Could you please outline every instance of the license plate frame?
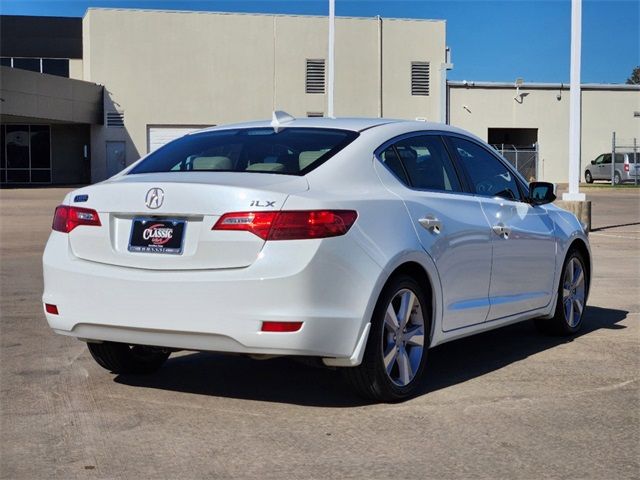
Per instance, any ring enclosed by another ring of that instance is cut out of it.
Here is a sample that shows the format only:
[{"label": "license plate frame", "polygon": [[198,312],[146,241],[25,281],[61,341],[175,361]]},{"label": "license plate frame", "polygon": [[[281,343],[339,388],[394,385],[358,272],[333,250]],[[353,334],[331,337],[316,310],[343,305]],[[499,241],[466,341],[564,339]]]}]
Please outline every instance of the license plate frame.
[{"label": "license plate frame", "polygon": [[[146,253],[170,255],[182,255],[184,247],[184,241],[186,234],[186,225],[187,223],[185,219],[162,217],[133,217],[131,224],[128,246],[129,253]],[[152,227],[152,231],[144,233]],[[167,235],[171,235],[167,240]]]}]

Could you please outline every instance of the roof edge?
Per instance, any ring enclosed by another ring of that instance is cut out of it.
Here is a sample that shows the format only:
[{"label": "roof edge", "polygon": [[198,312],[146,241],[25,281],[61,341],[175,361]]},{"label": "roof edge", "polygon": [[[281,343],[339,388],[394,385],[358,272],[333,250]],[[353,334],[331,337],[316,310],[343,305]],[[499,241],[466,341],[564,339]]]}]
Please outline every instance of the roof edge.
[{"label": "roof edge", "polygon": [[[456,81],[448,81],[447,86],[455,88],[475,88],[498,89],[516,89],[515,83],[509,82],[494,82]],[[634,91],[640,91],[640,85],[624,84],[610,84],[588,83],[584,83],[580,85],[582,90],[611,90]],[[569,83],[543,83],[532,82],[528,83],[524,83],[519,87],[522,89],[557,90],[569,90]]]},{"label": "roof edge", "polygon": [[[168,13],[181,14],[202,14],[225,15],[261,16],[270,17],[295,17],[328,19],[327,15],[296,14],[278,13],[246,12],[205,11],[199,10],[181,10],[134,8],[100,7],[88,7],[83,16],[84,17],[91,11],[117,11],[140,12]],[[412,18],[390,17],[384,17],[379,15],[369,16],[346,16],[336,15],[336,19],[367,20],[376,20],[376,19],[413,22],[423,22],[446,23],[445,19]]]}]

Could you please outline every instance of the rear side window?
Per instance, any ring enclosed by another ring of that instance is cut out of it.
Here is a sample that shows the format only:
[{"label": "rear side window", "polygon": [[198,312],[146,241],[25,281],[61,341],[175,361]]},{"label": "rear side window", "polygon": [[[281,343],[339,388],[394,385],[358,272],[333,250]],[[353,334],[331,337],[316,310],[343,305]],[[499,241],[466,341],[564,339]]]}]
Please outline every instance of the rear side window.
[{"label": "rear side window", "polygon": [[409,179],[411,186],[418,189],[422,189],[455,192],[461,192],[462,188],[456,175],[455,170],[442,141],[440,136],[416,136],[402,140],[395,144],[395,148],[400,158]]},{"label": "rear side window", "polygon": [[153,152],[128,173],[129,174],[194,171],[218,171],[272,173],[296,175],[303,175],[314,169],[350,143],[358,136],[357,132],[334,129],[306,128],[285,128],[277,132],[272,128],[245,128],[240,129],[213,131],[187,135],[171,142]]},{"label": "rear side window", "polygon": [[483,196],[492,197],[500,197],[512,200],[522,200],[515,175],[497,158],[484,148],[473,142],[456,137],[449,137],[452,143],[457,152],[459,159],[468,173],[473,187],[476,193]]},{"label": "rear side window", "polygon": [[461,186],[450,158],[440,137],[431,135],[426,136],[414,136],[399,141],[379,154],[379,159],[406,185],[413,188],[423,190],[432,190],[454,192],[462,192]]}]

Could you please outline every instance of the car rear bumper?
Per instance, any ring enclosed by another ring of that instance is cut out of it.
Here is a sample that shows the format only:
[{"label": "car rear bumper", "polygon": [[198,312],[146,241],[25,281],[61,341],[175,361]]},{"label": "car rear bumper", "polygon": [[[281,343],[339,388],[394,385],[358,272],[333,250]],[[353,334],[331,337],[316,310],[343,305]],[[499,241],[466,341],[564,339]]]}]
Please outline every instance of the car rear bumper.
[{"label": "car rear bumper", "polygon": [[[358,247],[344,237],[321,240],[269,242],[252,266],[239,269],[196,271],[164,271],[126,268],[77,259],[70,251],[65,233],[53,232],[43,255],[44,285],[43,303],[57,305],[58,315],[45,313],[49,325],[58,333],[88,340],[98,340],[161,346],[170,348],[273,355],[308,355],[326,357],[351,357],[366,325],[371,295],[381,271],[380,267]],[[283,333],[261,332],[262,321],[287,321],[304,322],[299,331]]]}]

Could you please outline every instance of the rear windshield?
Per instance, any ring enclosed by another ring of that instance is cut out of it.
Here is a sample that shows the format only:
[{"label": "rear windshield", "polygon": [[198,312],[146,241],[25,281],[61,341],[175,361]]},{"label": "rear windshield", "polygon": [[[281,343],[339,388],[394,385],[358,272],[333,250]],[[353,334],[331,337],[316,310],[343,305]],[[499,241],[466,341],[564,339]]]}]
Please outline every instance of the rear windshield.
[{"label": "rear windshield", "polygon": [[130,174],[189,171],[227,171],[303,175],[317,167],[351,142],[359,135],[355,132],[344,130],[312,128],[285,128],[277,132],[272,128],[245,128],[240,129],[213,131],[186,135],[167,144],[153,152],[128,173]]}]

